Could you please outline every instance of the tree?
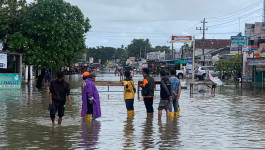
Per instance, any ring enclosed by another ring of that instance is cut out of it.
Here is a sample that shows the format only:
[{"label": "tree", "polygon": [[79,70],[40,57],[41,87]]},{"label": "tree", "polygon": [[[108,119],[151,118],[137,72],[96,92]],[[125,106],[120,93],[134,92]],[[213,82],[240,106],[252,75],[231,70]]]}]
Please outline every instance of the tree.
[{"label": "tree", "polygon": [[133,39],[131,43],[132,44],[129,44],[127,48],[128,52],[128,57],[133,57],[140,58],[140,50],[141,52],[141,57],[143,58],[145,54],[145,48],[147,53],[148,52],[152,51],[151,45],[149,39]]},{"label": "tree", "polygon": [[[234,56],[230,57],[226,60],[220,60],[215,63],[215,71],[222,71],[224,74],[231,75],[233,76],[235,80],[238,80],[239,77],[241,77],[242,67],[242,56]],[[238,84],[236,81],[235,84]]]},{"label": "tree", "polygon": [[98,62],[99,59],[101,59],[101,63],[104,64],[109,60],[120,59],[122,64],[126,64],[125,63],[127,59],[126,54],[127,56],[126,51],[125,49],[117,48],[118,49],[111,47],[106,47],[100,46],[102,47],[92,48],[88,48],[87,51],[87,60],[89,57],[93,57],[94,61],[97,62]]},{"label": "tree", "polygon": [[106,47],[100,46],[102,47],[92,48],[88,48],[87,51],[87,60],[89,57],[93,57],[94,61],[97,62],[98,62],[99,59],[101,59],[101,63],[104,64],[109,60],[117,59],[116,57],[115,59],[116,49],[112,47]]},{"label": "tree", "polygon": [[7,43],[10,49],[14,50],[14,51],[26,53],[26,56],[24,60],[26,64],[32,64],[36,66],[41,69],[48,68],[53,68],[58,69],[63,66],[67,66],[81,56],[85,49],[85,44],[84,33],[88,32],[91,27],[89,23],[89,19],[84,17],[81,11],[77,6],[73,6],[69,3],[67,3],[62,0],[40,0],[36,2],[31,4],[23,21],[22,26],[23,27],[21,31],[17,32],[10,36]]},{"label": "tree", "polygon": [[4,42],[3,43],[3,50],[8,50],[7,40],[9,37],[10,36],[17,32],[21,31],[22,27],[22,21],[27,11],[27,5],[26,0],[1,0],[0,3],[0,26],[0,41]]},{"label": "tree", "polygon": [[170,53],[171,50],[169,46],[155,46],[155,49],[154,47],[152,51],[157,51],[164,52],[165,50],[165,53]]}]

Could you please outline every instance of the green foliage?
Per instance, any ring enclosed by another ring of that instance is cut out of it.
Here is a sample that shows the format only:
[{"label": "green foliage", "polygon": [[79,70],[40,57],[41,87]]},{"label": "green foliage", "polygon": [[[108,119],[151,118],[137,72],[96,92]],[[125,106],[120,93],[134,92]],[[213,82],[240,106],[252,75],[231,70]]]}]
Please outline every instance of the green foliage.
[{"label": "green foliage", "polygon": [[145,50],[146,47],[146,52],[148,52],[152,51],[151,45],[149,39],[143,40],[145,39],[133,39],[131,43],[132,44],[129,44],[127,48],[128,52],[128,56],[131,57],[140,58],[140,48],[141,50],[141,56],[143,59]]},{"label": "green foliage", "polygon": [[53,68],[57,69],[63,66],[67,66],[71,63],[82,57],[82,55],[85,49],[85,44],[84,33],[88,32],[91,27],[87,18],[85,19],[80,9],[77,7],[65,2],[62,0],[39,0],[39,1],[30,5],[28,9],[27,14],[24,19],[22,25],[22,30],[9,37],[7,43],[10,49],[17,52],[23,52],[27,54],[24,60],[25,64],[33,64],[41,69],[46,68]]},{"label": "green foliage", "polygon": [[119,48],[118,49],[111,47],[98,47],[96,48],[88,48],[87,51],[87,59],[89,59],[89,57],[93,57],[94,58],[94,62],[98,62],[99,59],[101,59],[101,63],[104,64],[109,60],[120,59],[122,64],[126,64],[125,63],[127,59],[126,54],[127,56],[127,54],[126,50]]},{"label": "green foliage", "polygon": [[22,27],[23,18],[25,15],[27,10],[26,1],[24,0],[15,0],[17,1],[11,0],[1,0],[0,3],[0,40],[3,41],[4,47],[3,49],[6,50],[8,49],[8,45],[6,43],[9,36],[17,32],[21,31]]},{"label": "green foliage", "polygon": [[170,53],[171,50],[169,46],[155,46],[155,49],[154,47],[152,51],[157,51],[164,52],[165,50],[166,53]]},{"label": "green foliage", "polygon": [[223,71],[225,73],[232,75],[234,77],[235,77],[240,73],[242,72],[242,56],[231,56],[233,57],[229,57],[228,60],[220,60],[215,63],[215,71]]}]

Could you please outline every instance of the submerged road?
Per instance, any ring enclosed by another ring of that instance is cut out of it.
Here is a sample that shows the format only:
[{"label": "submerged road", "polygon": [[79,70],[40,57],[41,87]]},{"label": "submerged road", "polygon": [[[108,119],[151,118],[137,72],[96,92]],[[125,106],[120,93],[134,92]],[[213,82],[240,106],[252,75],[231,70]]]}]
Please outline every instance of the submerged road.
[{"label": "submerged road", "polygon": [[[155,92],[154,106],[155,110],[153,119],[146,118],[145,108],[142,99],[138,100],[135,94],[135,115],[134,119],[127,119],[127,115],[122,92],[101,92],[100,96],[102,113],[102,117],[89,123],[85,123],[80,116],[81,106],[81,92],[80,88],[82,79],[81,75],[73,75],[71,76],[66,76],[66,80],[70,82],[72,99],[72,108],[66,107],[65,115],[61,126],[52,126],[47,108],[49,103],[48,93],[45,89],[37,90],[33,81],[26,85],[22,85],[22,90],[0,90],[0,149],[150,149],[246,149],[265,149],[265,90],[234,89],[233,87],[217,88],[215,97],[211,97],[209,90],[204,87],[199,87],[195,88],[196,93],[192,99],[189,94],[189,90],[183,90],[180,99],[180,103],[181,111],[179,117],[167,122],[163,111],[162,122],[158,122],[157,111],[159,100],[159,92]],[[119,81],[119,77],[112,74],[98,74],[96,80],[99,81]],[[138,74],[133,77],[134,81],[142,80],[142,76]],[[123,87],[111,87],[110,90],[123,91]],[[97,87],[99,91],[107,90],[107,87]],[[202,89],[207,91],[204,93],[197,92]],[[159,80],[158,76],[154,79]]]}]

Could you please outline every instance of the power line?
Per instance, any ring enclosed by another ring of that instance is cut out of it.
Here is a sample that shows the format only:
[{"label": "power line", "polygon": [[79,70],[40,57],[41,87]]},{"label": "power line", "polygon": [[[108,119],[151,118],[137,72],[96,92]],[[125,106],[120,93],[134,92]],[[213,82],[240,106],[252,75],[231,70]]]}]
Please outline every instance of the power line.
[{"label": "power line", "polygon": [[[232,23],[230,22],[238,21],[236,20],[232,20],[234,21],[230,21],[222,23],[216,25],[208,26],[209,27],[213,27],[222,25]],[[260,11],[264,9],[259,9],[257,10],[256,10],[246,15],[240,17],[247,17],[249,15]]]},{"label": "power line", "polygon": [[260,0],[260,1],[251,5],[236,11],[232,12],[228,14],[217,17],[212,18],[208,18],[206,19],[212,20],[216,20],[225,19],[235,16],[235,14],[239,13],[240,12],[246,12],[244,11],[249,10],[258,6],[260,6],[261,3],[263,3],[263,0]]}]

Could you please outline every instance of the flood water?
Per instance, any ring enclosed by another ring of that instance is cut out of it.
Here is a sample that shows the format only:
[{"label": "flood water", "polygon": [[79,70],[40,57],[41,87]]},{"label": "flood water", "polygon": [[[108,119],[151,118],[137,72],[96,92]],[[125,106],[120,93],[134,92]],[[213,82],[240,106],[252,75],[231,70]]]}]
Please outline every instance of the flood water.
[{"label": "flood water", "polygon": [[[102,117],[92,122],[84,122],[80,116],[81,106],[81,75],[66,76],[66,80],[70,82],[72,103],[72,108],[66,107],[65,115],[61,126],[56,125],[52,126],[49,116],[49,112],[47,108],[49,103],[48,93],[45,89],[37,90],[33,81],[26,85],[22,85],[22,90],[0,90],[0,149],[189,149],[265,149],[265,91],[256,89],[255,90],[245,89],[241,90],[231,87],[217,88],[215,97],[211,97],[209,89],[205,87],[195,87],[196,94],[191,98],[189,90],[183,90],[180,99],[180,105],[181,109],[179,117],[167,122],[165,116],[165,112],[163,112],[162,121],[158,122],[157,109],[159,101],[159,91],[155,92],[154,106],[155,110],[153,119],[147,118],[143,100],[138,100],[135,94],[135,115],[134,119],[127,119],[127,114],[122,92],[105,92],[108,87],[97,87],[100,92],[100,96],[102,113]],[[119,81],[119,77],[112,74],[98,74],[96,80],[101,81]],[[110,90],[117,91],[123,91],[123,87],[111,87]],[[142,76],[139,74],[133,77],[134,81],[142,80]],[[199,90],[207,90],[200,94]],[[160,77],[155,77],[157,81]]]}]

